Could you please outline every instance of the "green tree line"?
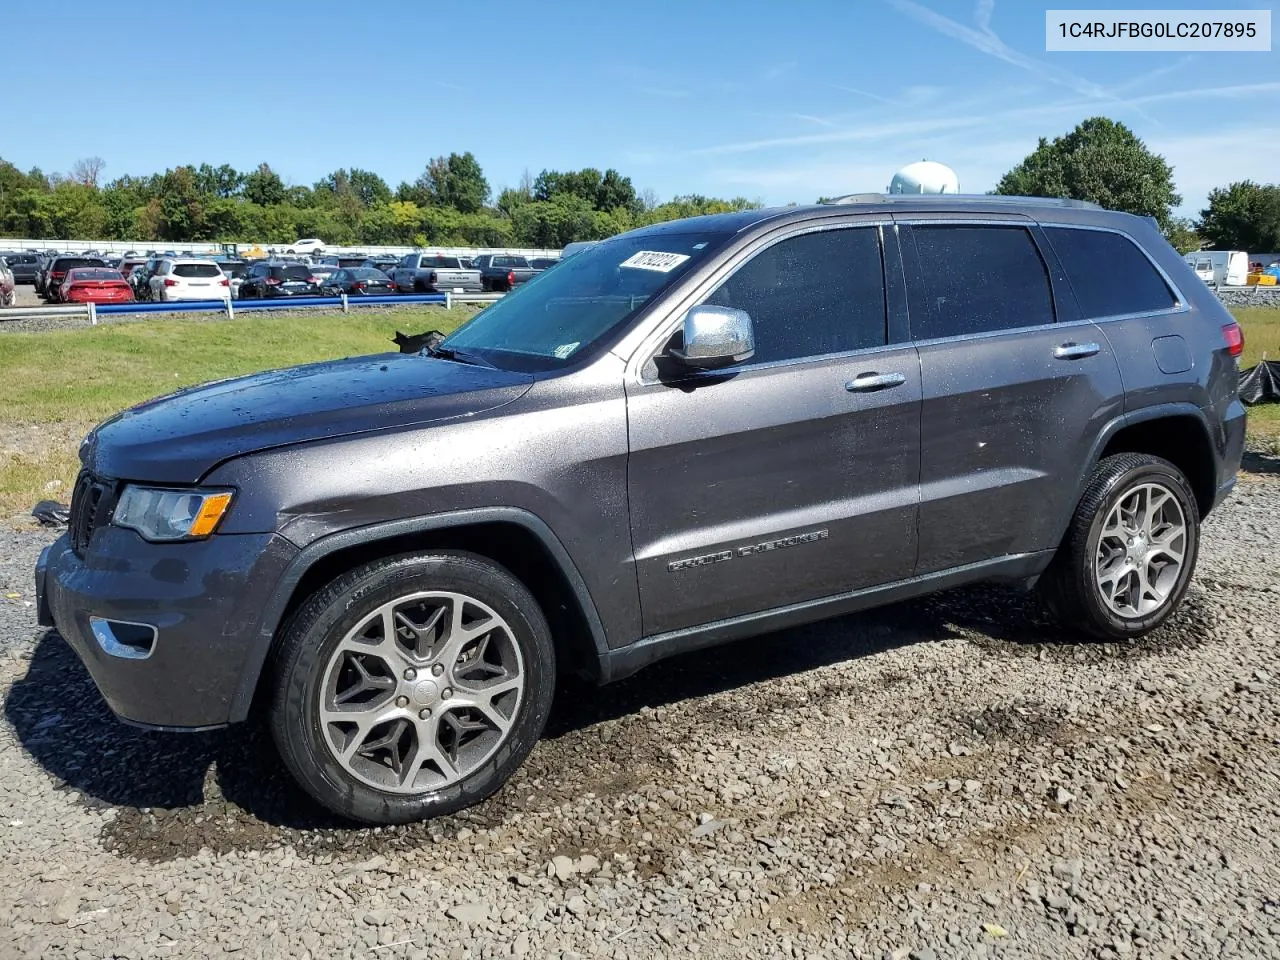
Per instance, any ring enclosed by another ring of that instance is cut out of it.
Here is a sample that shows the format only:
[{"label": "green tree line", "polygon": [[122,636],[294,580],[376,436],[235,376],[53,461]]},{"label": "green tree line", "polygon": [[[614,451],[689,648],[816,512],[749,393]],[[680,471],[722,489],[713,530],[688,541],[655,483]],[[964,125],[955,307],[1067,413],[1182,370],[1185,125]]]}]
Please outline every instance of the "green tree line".
[{"label": "green tree line", "polygon": [[1173,169],[1162,156],[1153,153],[1127,126],[1101,116],[1084,121],[1070,132],[1051,141],[1041,138],[1036,149],[1001,179],[994,192],[998,194],[1068,198],[1092,201],[1112,209],[1155,218],[1168,238],[1181,254],[1200,249],[1239,250],[1259,253],[1280,251],[1280,185],[1239,181],[1211,191],[1197,221],[1174,217],[1171,211],[1182,202],[1173,182]]},{"label": "green tree line", "polygon": [[266,162],[247,172],[225,165],[186,165],[143,176],[126,175],[101,183],[105,162],[96,157],[78,161],[68,175],[46,174],[37,167],[25,172],[0,158],[0,235],[52,239],[292,243],[297,238],[318,237],[334,245],[447,245],[560,247],[572,241],[599,239],[642,225],[694,215],[747,209],[759,205],[741,197],[725,200],[689,194],[663,203],[638,195],[630,179],[615,170],[545,171],[494,197],[477,158],[468,152],[433,158],[416,179],[393,188],[377,173],[357,168],[339,168],[310,186],[289,186]]}]

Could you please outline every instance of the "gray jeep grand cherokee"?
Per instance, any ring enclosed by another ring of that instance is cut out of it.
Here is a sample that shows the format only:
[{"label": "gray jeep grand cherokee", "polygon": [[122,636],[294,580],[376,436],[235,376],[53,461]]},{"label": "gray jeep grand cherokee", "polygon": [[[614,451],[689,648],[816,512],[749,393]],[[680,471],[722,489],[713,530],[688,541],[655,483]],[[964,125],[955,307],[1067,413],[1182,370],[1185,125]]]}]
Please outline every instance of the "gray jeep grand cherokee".
[{"label": "gray jeep grand cherokee", "polygon": [[84,440],[69,531],[43,554],[37,573],[41,618],[74,645],[112,709],[125,720],[159,729],[205,729],[245,720],[262,701],[284,764],[319,802],[350,818],[391,824],[456,810],[495,791],[530,752],[549,714],[558,666],[609,682],[669,654],[986,579],[1034,586],[1067,622],[1102,637],[1133,638],[1157,627],[1181,602],[1197,557],[1200,522],[1232,489],[1246,420],[1236,394],[1240,328],[1149,221],[1067,201],[857,195],[835,204],[704,217],[641,229],[592,246],[522,287],[422,354],[351,358],[209,384],[145,403],[108,420]]}]

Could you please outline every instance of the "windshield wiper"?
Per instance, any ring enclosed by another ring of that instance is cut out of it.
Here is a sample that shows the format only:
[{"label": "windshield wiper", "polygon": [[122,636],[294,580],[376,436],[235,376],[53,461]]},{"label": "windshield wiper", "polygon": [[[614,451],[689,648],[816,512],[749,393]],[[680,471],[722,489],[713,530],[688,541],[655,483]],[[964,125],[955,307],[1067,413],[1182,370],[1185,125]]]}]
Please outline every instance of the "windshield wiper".
[{"label": "windshield wiper", "polygon": [[475,354],[449,347],[438,346],[425,346],[424,350],[429,356],[461,363],[482,366],[496,369],[494,364]]}]

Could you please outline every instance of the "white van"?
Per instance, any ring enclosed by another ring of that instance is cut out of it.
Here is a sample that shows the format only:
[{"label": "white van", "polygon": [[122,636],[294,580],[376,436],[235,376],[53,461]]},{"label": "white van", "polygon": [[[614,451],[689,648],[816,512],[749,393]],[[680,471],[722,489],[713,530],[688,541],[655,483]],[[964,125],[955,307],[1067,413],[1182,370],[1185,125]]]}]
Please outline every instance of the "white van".
[{"label": "white van", "polygon": [[1244,286],[1247,280],[1248,268],[1248,253],[1241,251],[1198,251],[1184,255],[1184,259],[1209,286]]}]

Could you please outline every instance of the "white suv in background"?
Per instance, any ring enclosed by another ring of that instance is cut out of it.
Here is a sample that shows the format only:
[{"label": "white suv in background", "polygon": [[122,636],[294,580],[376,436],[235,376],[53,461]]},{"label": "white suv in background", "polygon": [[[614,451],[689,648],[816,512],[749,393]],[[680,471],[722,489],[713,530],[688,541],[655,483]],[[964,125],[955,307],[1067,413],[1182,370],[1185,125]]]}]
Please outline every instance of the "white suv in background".
[{"label": "white suv in background", "polygon": [[161,261],[149,282],[153,300],[162,301],[229,299],[231,294],[229,281],[217,263],[211,260],[188,258],[167,258]]}]

